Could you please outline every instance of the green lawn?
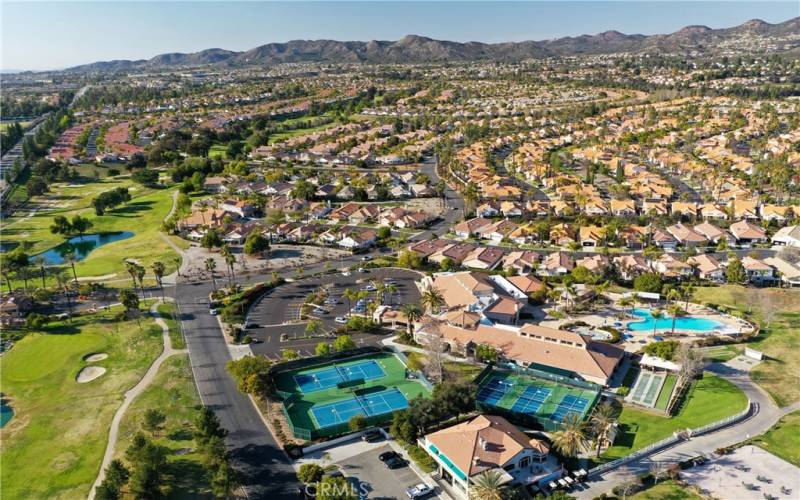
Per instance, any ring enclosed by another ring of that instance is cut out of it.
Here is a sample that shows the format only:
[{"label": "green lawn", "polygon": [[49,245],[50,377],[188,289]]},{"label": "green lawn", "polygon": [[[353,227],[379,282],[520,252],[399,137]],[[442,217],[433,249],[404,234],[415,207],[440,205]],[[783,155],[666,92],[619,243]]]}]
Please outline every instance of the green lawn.
[{"label": "green lawn", "polygon": [[[177,267],[174,259],[177,255],[159,233],[163,218],[171,211],[173,189],[148,189],[131,183],[130,179],[115,177],[79,185],[54,184],[51,192],[32,201],[30,208],[39,208],[35,215],[29,217],[29,209],[20,211],[5,224],[0,232],[0,237],[7,243],[20,243],[25,242],[32,246],[28,252],[31,256],[51,248],[64,240],[63,236],[51,234],[49,228],[55,215],[70,217],[79,214],[90,219],[94,225],[90,232],[132,231],[136,234],[128,239],[112,243],[93,250],[85,260],[77,264],[76,270],[79,277],[102,277],[109,280],[119,280],[129,277],[124,269],[123,258],[133,259],[143,264],[151,275],[150,265],[157,260],[165,262],[168,274]],[[90,205],[91,201],[97,194],[121,186],[129,187],[133,198],[130,202],[101,216],[96,216]]]},{"label": "green lawn", "polygon": [[706,359],[711,362],[725,362],[738,356],[742,349],[735,345],[722,345],[703,350],[703,354]]},{"label": "green lawn", "polygon": [[[0,477],[3,498],[37,498],[64,499],[85,498],[97,474],[106,443],[110,422],[126,391],[136,384],[162,349],[161,330],[150,318],[141,318],[141,331],[136,321],[118,321],[113,319],[120,309],[114,309],[74,319],[72,323],[54,323],[44,331],[29,334],[2,357],[2,391],[12,402],[16,415],[0,432],[3,444]],[[87,364],[82,358],[91,353],[108,353],[108,358],[93,364],[107,368],[107,372],[99,378],[83,385],[76,382],[77,373]]]},{"label": "green lawn", "polygon": [[637,408],[631,405],[624,405],[618,419],[620,431],[615,441],[615,445],[601,455],[601,461],[613,460],[627,455],[643,447],[667,437],[677,430],[698,427],[711,423],[740,412],[746,407],[747,399],[744,393],[732,384],[717,376],[706,374],[692,388],[679,414],[673,417],[667,417]]},{"label": "green lawn", "polygon": [[661,410],[665,410],[677,381],[677,377],[672,374],[668,374],[661,389],[659,396],[655,405],[655,408]]},{"label": "green lawn", "polygon": [[[719,287],[697,289],[694,299],[699,302],[712,302],[734,308],[746,314],[748,318],[761,324],[761,331],[757,337],[744,345],[764,352],[771,358],[761,363],[751,371],[751,378],[764,388],[781,407],[800,400],[800,386],[797,382],[797,368],[800,364],[800,290],[769,288],[747,288],[736,285],[726,285]],[[763,313],[768,308],[777,312],[768,326]]]},{"label": "green lawn", "polygon": [[126,412],[120,424],[119,440],[116,449],[116,458],[124,459],[124,453],[136,433],[142,430],[143,415],[147,409],[157,409],[164,413],[167,418],[161,431],[152,436],[158,444],[167,447],[170,451],[166,475],[166,479],[171,488],[170,498],[210,498],[208,479],[201,462],[202,457],[195,451],[196,444],[193,439],[193,423],[199,412],[201,404],[193,379],[188,354],[172,356],[162,364],[155,380],[131,405]]},{"label": "green lawn", "polygon": [[668,480],[660,483],[652,487],[628,497],[633,500],[702,500],[704,497],[687,487],[676,481]]},{"label": "green lawn", "polygon": [[800,467],[800,411],[796,411],[785,416],[765,434],[752,440],[752,443],[797,466]]},{"label": "green lawn", "polygon": [[210,149],[208,154],[209,158],[218,157],[222,159],[227,159],[227,145],[223,144],[213,144]]},{"label": "green lawn", "polygon": [[175,319],[175,306],[169,303],[167,303],[158,305],[158,311],[164,320],[168,324],[171,345],[173,349],[182,349],[186,348],[185,340],[182,334],[180,327]]},{"label": "green lawn", "polygon": [[269,137],[269,144],[272,144],[289,139],[297,136],[309,134],[331,128],[339,124],[333,122],[313,127],[303,128],[277,133]]}]

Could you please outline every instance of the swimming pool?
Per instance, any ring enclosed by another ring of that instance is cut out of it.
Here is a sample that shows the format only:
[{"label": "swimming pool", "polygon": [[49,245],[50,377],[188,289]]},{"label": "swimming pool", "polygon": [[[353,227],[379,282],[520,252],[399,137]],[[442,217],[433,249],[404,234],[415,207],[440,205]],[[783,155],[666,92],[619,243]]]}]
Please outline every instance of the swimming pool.
[{"label": "swimming pool", "polygon": [[[627,329],[634,331],[651,331],[655,328],[657,330],[672,330],[672,317],[666,315],[655,322],[649,310],[637,308],[630,312],[643,320],[627,322]],[[725,325],[719,322],[709,319],[689,316],[678,317],[675,321],[675,330],[707,332],[724,329]]]}]

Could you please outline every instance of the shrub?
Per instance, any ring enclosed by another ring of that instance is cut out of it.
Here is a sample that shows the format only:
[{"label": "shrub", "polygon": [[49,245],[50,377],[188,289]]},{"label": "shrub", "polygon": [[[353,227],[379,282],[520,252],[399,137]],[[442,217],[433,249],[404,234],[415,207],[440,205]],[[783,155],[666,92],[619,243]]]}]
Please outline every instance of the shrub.
[{"label": "shrub", "polygon": [[630,391],[630,388],[628,387],[621,387],[617,389],[616,393],[620,396],[624,397],[628,395]]},{"label": "shrub", "polygon": [[300,481],[306,484],[315,483],[321,480],[324,474],[324,469],[320,466],[316,464],[312,463],[308,463],[300,466],[297,475]]},{"label": "shrub", "polygon": [[436,468],[436,463],[424,450],[417,446],[412,444],[408,444],[406,449],[412,459],[420,469],[427,473],[433,472]]},{"label": "shrub", "polygon": [[365,416],[360,414],[356,414],[348,420],[348,428],[352,431],[359,431],[365,429],[369,426],[368,422]]}]

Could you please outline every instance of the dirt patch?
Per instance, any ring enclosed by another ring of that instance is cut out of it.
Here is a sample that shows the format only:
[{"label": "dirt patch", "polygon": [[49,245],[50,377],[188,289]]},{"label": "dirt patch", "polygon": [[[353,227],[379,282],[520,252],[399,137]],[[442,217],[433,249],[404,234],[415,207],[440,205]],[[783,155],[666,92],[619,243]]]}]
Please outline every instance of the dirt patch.
[{"label": "dirt patch", "polygon": [[106,368],[102,367],[92,366],[87,366],[80,371],[77,376],[75,380],[79,383],[87,383],[100,377],[106,372]]},{"label": "dirt patch", "polygon": [[104,353],[92,353],[87,355],[83,358],[85,362],[91,363],[100,361],[105,359],[108,358],[108,354]]}]

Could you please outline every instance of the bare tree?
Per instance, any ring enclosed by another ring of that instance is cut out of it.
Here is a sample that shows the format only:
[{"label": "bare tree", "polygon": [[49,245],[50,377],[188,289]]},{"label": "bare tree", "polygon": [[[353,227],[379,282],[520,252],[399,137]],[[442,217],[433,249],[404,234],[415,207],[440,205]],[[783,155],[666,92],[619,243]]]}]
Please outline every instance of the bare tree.
[{"label": "bare tree", "polygon": [[427,375],[436,383],[442,380],[444,357],[444,352],[446,344],[441,336],[440,327],[440,322],[434,318],[426,317],[423,322],[422,328],[426,335],[426,355],[427,359],[426,370]]},{"label": "bare tree", "polygon": [[636,492],[641,487],[641,481],[630,469],[626,468],[620,471],[623,478],[622,482],[614,488],[614,492],[617,496],[621,496],[622,500],[626,500],[627,496]]},{"label": "bare tree", "polygon": [[659,480],[663,479],[668,475],[669,471],[665,464],[662,462],[653,462],[650,467],[650,473],[654,480],[655,484],[658,484]]},{"label": "bare tree", "polygon": [[763,290],[757,294],[757,299],[758,309],[760,310],[763,323],[765,328],[769,328],[771,323],[775,318],[778,312],[778,308],[774,305],[773,297],[769,290]]},{"label": "bare tree", "polygon": [[686,343],[682,343],[677,354],[681,369],[679,375],[682,379],[689,380],[695,377],[701,373],[704,367],[703,355],[690,344]]}]

